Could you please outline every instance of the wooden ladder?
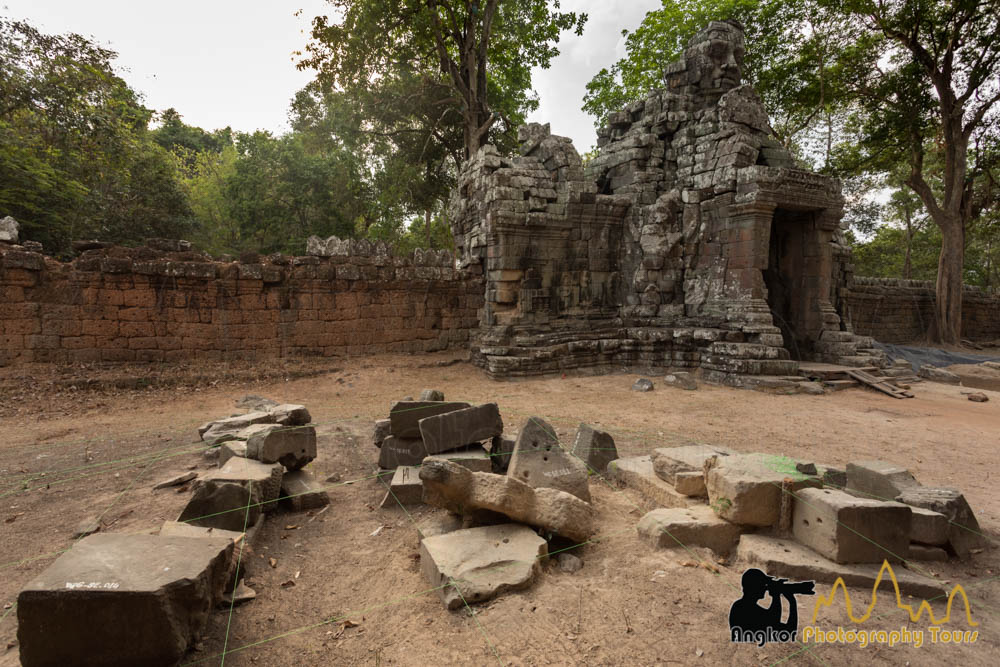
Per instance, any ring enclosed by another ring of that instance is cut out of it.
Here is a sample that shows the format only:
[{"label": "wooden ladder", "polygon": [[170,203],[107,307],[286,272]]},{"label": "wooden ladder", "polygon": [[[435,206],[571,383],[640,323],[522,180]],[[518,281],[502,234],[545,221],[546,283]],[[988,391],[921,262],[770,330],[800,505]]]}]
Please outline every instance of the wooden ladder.
[{"label": "wooden ladder", "polygon": [[871,387],[888,395],[898,399],[915,397],[912,393],[894,386],[883,378],[878,378],[870,374],[864,370],[857,369],[851,369],[846,371],[848,375],[863,384]]}]

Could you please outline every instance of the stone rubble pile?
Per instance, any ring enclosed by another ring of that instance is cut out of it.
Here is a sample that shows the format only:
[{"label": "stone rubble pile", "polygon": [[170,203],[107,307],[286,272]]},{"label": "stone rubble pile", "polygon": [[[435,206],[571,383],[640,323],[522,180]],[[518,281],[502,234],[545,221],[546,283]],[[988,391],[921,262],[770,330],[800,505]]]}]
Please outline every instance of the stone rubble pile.
[{"label": "stone rubble pile", "polygon": [[[514,438],[504,436],[504,425],[496,404],[469,405],[463,402],[447,402],[440,391],[426,390],[419,401],[403,400],[394,404],[387,419],[376,421],[373,440],[379,451],[380,482],[388,488],[382,507],[403,506],[422,503],[448,510],[448,516],[419,524],[421,569],[448,609],[457,609],[467,603],[482,602],[508,591],[530,587],[548,556],[548,539],[560,537],[580,544],[595,533],[588,479],[590,473],[602,473],[618,455],[611,435],[581,423],[570,448],[562,446],[554,428],[540,417],[527,418]],[[560,568],[571,573],[583,565],[576,557],[560,560]]]},{"label": "stone rubble pile", "polygon": [[[200,477],[190,472],[156,484],[153,490],[177,486],[194,490],[176,521],[166,521],[157,534],[90,534],[80,540],[22,589],[17,602],[18,630],[21,664],[29,667],[78,663],[85,655],[87,664],[171,666],[178,664],[204,630],[211,610],[219,604],[251,599],[256,595],[243,581],[248,558],[239,559],[243,546],[252,543],[267,515],[276,512],[280,504],[294,512],[320,508],[329,503],[328,494],[305,467],[317,455],[315,426],[306,407],[252,397],[237,404],[249,412],[210,422],[199,428],[199,434],[220,464]],[[55,642],[52,628],[60,629]]]},{"label": "stone rubble pile", "polygon": [[[907,469],[884,461],[850,462],[844,470],[767,454],[744,454],[705,444],[655,449],[652,455],[613,460],[608,473],[622,485],[636,491],[649,511],[638,521],[637,530],[641,539],[658,549],[704,547],[724,556],[733,552],[742,562],[767,569],[769,574],[831,582],[841,575],[849,585],[873,585],[882,562],[904,562],[968,558],[986,545],[975,516],[960,490],[922,486]],[[913,595],[939,594],[944,588],[920,574],[896,572],[901,587]]]}]

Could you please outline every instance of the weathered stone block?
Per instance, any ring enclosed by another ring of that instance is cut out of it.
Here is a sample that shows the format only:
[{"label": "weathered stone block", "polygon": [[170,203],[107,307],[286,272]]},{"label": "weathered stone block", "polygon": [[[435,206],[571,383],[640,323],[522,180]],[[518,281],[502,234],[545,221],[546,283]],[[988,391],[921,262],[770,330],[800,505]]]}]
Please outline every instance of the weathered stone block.
[{"label": "weathered stone block", "polygon": [[961,492],[951,488],[915,486],[904,489],[896,499],[905,504],[937,512],[945,516],[949,523],[948,536],[948,549],[960,558],[969,558],[972,549],[983,546],[986,542],[974,513]]},{"label": "weathered stone block", "polygon": [[82,539],[21,590],[17,601],[18,635],[21,663],[27,667],[80,664],[116,666],[144,665],[170,667],[179,663],[190,646],[198,639],[215,604],[221,599],[234,546],[232,539],[171,537],[146,535],[98,534]]},{"label": "weathered stone block", "polygon": [[403,438],[392,435],[385,438],[379,451],[379,467],[383,469],[392,469],[402,465],[409,466],[419,465],[428,454],[421,438]]},{"label": "weathered stone block", "polygon": [[317,440],[315,427],[309,426],[286,426],[275,424],[256,425],[246,444],[246,457],[266,463],[279,463],[289,470],[297,470],[314,460],[317,454]]},{"label": "weathered stone block", "polygon": [[423,484],[419,477],[419,467],[409,466],[399,466],[395,470],[390,482],[387,492],[381,503],[381,507],[388,508],[403,505],[418,504],[423,502]]},{"label": "weathered stone block", "polygon": [[245,414],[214,421],[199,428],[202,439],[210,444],[218,444],[227,440],[239,439],[239,433],[251,425],[265,423],[274,423],[274,417],[266,412],[252,412]]},{"label": "weathered stone block", "polygon": [[451,411],[419,420],[420,435],[428,452],[432,454],[443,452],[465,446],[501,435],[503,431],[503,423],[496,403],[488,403],[483,405]]},{"label": "weathered stone block", "polygon": [[587,468],[583,461],[562,449],[555,431],[552,426],[539,417],[529,417],[522,425],[512,455],[507,474],[535,488],[552,488],[568,492],[585,501],[590,502]]},{"label": "weathered stone block", "polygon": [[388,419],[379,419],[381,420],[376,420],[373,435],[373,442],[376,447],[380,449],[385,439],[391,434],[390,427],[392,422]]},{"label": "weathered stone block", "polygon": [[656,548],[662,549],[690,547],[694,546],[707,547],[720,554],[726,554],[736,546],[742,529],[737,525],[721,519],[711,507],[702,505],[686,508],[664,508],[653,510],[642,517],[636,527],[641,538]]},{"label": "weathered stone block", "polygon": [[584,462],[589,470],[599,474],[605,473],[608,463],[618,458],[618,454],[613,437],[608,433],[596,429],[586,424],[581,423],[578,428],[574,437],[573,444],[570,454]]},{"label": "weathered stone block", "polygon": [[837,563],[877,563],[887,560],[895,562],[906,559],[909,549],[912,514],[910,508],[902,503],[881,501],[855,497],[842,491],[830,489],[804,489],[796,493],[793,516],[792,533],[798,541]]},{"label": "weathered stone block", "polygon": [[289,404],[280,404],[268,408],[267,411],[274,419],[275,423],[287,426],[302,426],[310,423],[312,420],[310,413],[303,405]]},{"label": "weathered stone block", "polygon": [[950,526],[946,516],[938,512],[915,506],[911,506],[912,514],[911,533],[910,537],[911,541],[923,544],[937,546],[947,544]]},{"label": "weathered stone block", "polygon": [[525,588],[531,585],[547,555],[547,542],[529,528],[514,523],[459,530],[422,539],[420,553],[421,571],[432,587],[438,587],[438,593],[446,607],[451,610],[490,599],[506,592]]},{"label": "weathered stone block", "polygon": [[704,465],[706,460],[714,456],[728,456],[734,452],[724,447],[697,444],[667,448],[657,448],[652,455],[653,470],[659,478],[675,486],[679,492],[689,496],[705,496],[707,492],[704,481]]},{"label": "weathered stone block", "polygon": [[703,504],[703,500],[686,496],[678,491],[674,486],[661,479],[655,474],[652,461],[649,455],[644,456],[619,458],[608,465],[608,476],[622,486],[635,490],[639,495],[639,504],[648,509],[661,507],[672,508],[683,508]]},{"label": "weathered stone block", "polygon": [[279,495],[283,469],[281,465],[276,463],[270,464],[246,458],[232,457],[218,469],[210,471],[203,476],[196,484],[212,481],[219,482],[230,482],[240,484],[251,489],[256,503],[260,503],[261,511],[270,512],[276,509],[275,505]]},{"label": "weathered stone block", "polygon": [[716,457],[706,462],[706,488],[710,504],[718,510],[721,517],[734,523],[763,527],[776,524],[780,518],[782,495],[806,487],[819,485],[818,481],[805,478],[795,471],[794,464],[784,457],[762,454],[736,454]]},{"label": "weathered stone block", "polygon": [[488,473],[473,473],[461,466],[450,461],[430,459],[421,467],[419,475],[424,484],[424,502],[460,514],[469,514],[481,509],[501,513],[513,520],[541,528],[577,541],[586,541],[594,531],[591,505],[571,494],[552,488],[533,488],[513,477]]},{"label": "weathered stone block", "polygon": [[252,493],[246,486],[236,483],[218,483],[211,480],[198,485],[188,503],[178,517],[177,521],[199,526],[242,532],[257,521],[261,512],[258,495]]},{"label": "weathered stone block", "polygon": [[432,455],[432,458],[438,458],[448,460],[459,464],[473,472],[492,472],[492,462],[489,454],[481,444]]},{"label": "weathered stone block", "polygon": [[297,470],[283,473],[280,490],[280,495],[283,503],[287,504],[293,512],[298,512],[322,508],[330,503],[329,494],[320,482],[307,470]]},{"label": "weathered stone block", "polygon": [[391,431],[392,436],[404,438],[420,438],[419,420],[452,411],[470,407],[469,403],[459,402],[413,401],[400,401],[394,403],[390,411]]},{"label": "weathered stone block", "polygon": [[851,462],[847,464],[847,492],[852,494],[879,500],[893,500],[907,488],[919,486],[919,483],[907,469],[892,463],[882,461],[872,460],[868,461]]}]

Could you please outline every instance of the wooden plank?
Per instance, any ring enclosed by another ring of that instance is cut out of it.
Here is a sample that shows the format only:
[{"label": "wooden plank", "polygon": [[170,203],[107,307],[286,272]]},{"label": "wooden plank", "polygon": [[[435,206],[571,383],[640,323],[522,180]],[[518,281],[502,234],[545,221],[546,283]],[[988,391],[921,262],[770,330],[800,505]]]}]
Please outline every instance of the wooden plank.
[{"label": "wooden plank", "polygon": [[898,399],[907,398],[912,398],[913,394],[907,391],[901,390],[882,379],[877,378],[862,370],[858,369],[853,369],[848,371],[848,375],[862,383],[886,394]]}]

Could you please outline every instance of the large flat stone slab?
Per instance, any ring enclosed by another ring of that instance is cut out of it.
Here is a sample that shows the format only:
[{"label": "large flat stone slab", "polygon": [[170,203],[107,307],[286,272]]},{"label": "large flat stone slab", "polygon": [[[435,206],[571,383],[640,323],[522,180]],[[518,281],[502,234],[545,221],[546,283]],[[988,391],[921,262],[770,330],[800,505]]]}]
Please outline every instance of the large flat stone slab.
[{"label": "large flat stone slab", "polygon": [[402,438],[421,438],[419,422],[422,419],[469,407],[469,403],[461,402],[427,401],[397,401],[391,408],[389,417],[391,422],[390,427],[391,435]]},{"label": "large flat stone slab", "polygon": [[887,502],[853,496],[840,490],[808,488],[796,492],[793,511],[792,532],[797,541],[836,563],[880,563],[884,560],[895,562],[906,559],[909,551],[912,515],[910,508],[902,503]]},{"label": "large flat stone slab", "polygon": [[507,475],[535,488],[552,488],[570,493],[589,503],[590,497],[587,466],[582,460],[563,449],[553,427],[540,417],[529,417],[521,426],[520,430],[508,468]]},{"label": "large flat stone slab", "polygon": [[977,520],[971,508],[961,492],[954,488],[917,486],[905,489],[897,498],[899,502],[939,513],[945,516],[948,523],[948,531],[947,548],[959,558],[969,558],[972,549],[984,546],[987,541],[982,534]]},{"label": "large flat stone slab", "polygon": [[689,496],[707,496],[707,490],[704,480],[704,462],[713,456],[727,456],[735,452],[723,447],[698,444],[667,448],[658,448],[651,454],[654,472],[658,477],[671,484],[680,492]]},{"label": "large flat stone slab", "polygon": [[196,485],[209,481],[238,483],[251,489],[256,502],[260,503],[261,511],[267,513],[275,510],[280,491],[283,469],[282,465],[277,463],[265,463],[247,458],[234,457],[226,461],[220,468],[210,471],[197,481]]},{"label": "large flat stone slab", "polygon": [[582,422],[576,431],[570,453],[584,462],[588,469],[600,474],[605,472],[609,463],[618,458],[618,454],[613,437],[606,432],[594,428]]},{"label": "large flat stone slab", "polygon": [[114,534],[96,534],[79,541],[21,590],[17,601],[18,635],[21,663],[26,667],[87,664],[113,667],[141,665],[170,667],[176,665],[199,637],[215,604],[221,599],[234,546],[228,537],[202,538]]},{"label": "large flat stone slab", "polygon": [[246,442],[246,457],[265,463],[279,463],[291,471],[298,470],[316,458],[317,454],[317,439],[315,427],[309,426],[286,426],[278,424],[260,424],[253,427],[253,431]]},{"label": "large flat stone slab", "polygon": [[706,505],[687,508],[662,508],[651,511],[642,517],[637,525],[637,531],[642,539],[657,549],[696,547],[707,547],[720,554],[727,554],[736,546],[742,529],[737,525],[721,519],[714,510]]},{"label": "large flat stone slab", "polygon": [[488,403],[482,405],[451,411],[442,414],[426,417],[419,420],[420,435],[428,452],[434,454],[470,445],[501,435],[503,431],[503,423],[496,403]]},{"label": "large flat stone slab", "polygon": [[[782,577],[794,580],[813,580],[819,583],[833,583],[840,577],[847,586],[862,588],[871,592],[882,566],[873,564],[839,564],[825,558],[791,539],[774,538],[761,535],[744,534],[740,538],[737,553],[739,559],[748,566],[758,567],[773,577]],[[893,569],[902,593],[925,599],[933,598],[946,593],[946,587],[934,580],[921,576],[899,566]],[[884,596],[894,596],[891,578],[885,574],[877,591]],[[803,608],[798,611],[802,617],[807,617]]]},{"label": "large flat stone slab", "polygon": [[706,462],[706,487],[710,505],[716,508],[722,518],[738,524],[763,527],[776,525],[781,517],[782,496],[787,492],[794,492],[809,486],[817,486],[821,483],[796,471],[795,462],[787,457],[755,453],[714,457]]},{"label": "large flat stone slab", "polygon": [[912,474],[904,467],[889,462],[874,460],[865,461],[851,462],[847,464],[847,486],[845,490],[852,494],[875,499],[892,501],[905,489],[920,485]]},{"label": "large flat stone slab", "polygon": [[515,523],[458,530],[436,536],[424,537],[421,541],[421,571],[431,585],[439,588],[438,593],[446,607],[451,610],[490,599],[509,591],[528,588],[540,570],[542,562],[547,556],[547,542],[530,528]]},{"label": "large flat stone slab", "polygon": [[532,525],[580,542],[585,541],[593,534],[593,511],[590,504],[571,494],[552,488],[534,488],[510,476],[487,473],[474,473],[455,463],[445,460],[429,458],[422,465],[419,475],[424,484],[424,502],[437,507],[441,507],[457,514],[469,515],[481,510],[500,513],[515,521]]},{"label": "large flat stone slab", "polygon": [[640,505],[647,510],[658,508],[681,508],[692,507],[704,504],[702,500],[682,494],[670,484],[661,479],[655,473],[650,455],[620,458],[608,464],[608,476],[620,484],[636,491],[639,495]]}]

